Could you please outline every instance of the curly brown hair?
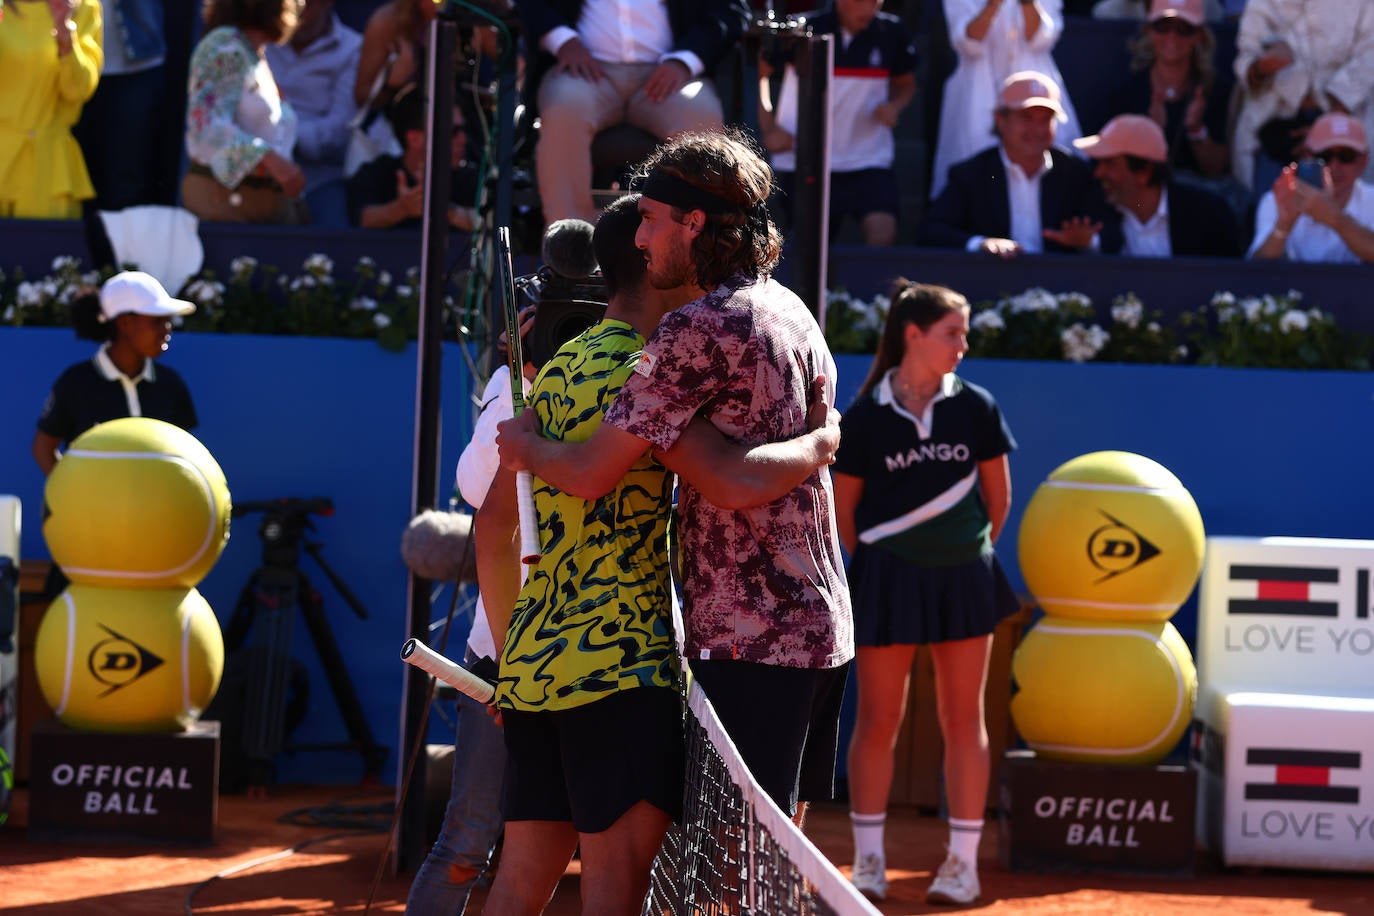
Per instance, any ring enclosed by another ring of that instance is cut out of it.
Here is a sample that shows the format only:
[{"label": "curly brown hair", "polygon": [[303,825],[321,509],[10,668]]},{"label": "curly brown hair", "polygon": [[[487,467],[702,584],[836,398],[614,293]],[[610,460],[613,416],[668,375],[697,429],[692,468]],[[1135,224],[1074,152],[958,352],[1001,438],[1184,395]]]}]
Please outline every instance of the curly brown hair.
[{"label": "curly brown hair", "polygon": [[[748,134],[736,128],[682,134],[657,148],[637,170],[633,186],[656,170],[672,175],[735,206],[722,212],[707,213],[704,228],[693,241],[691,253],[700,287],[710,289],[738,273],[757,278],[773,273],[781,256],[782,237],[767,211],[767,201],[773,187],[773,173],[756,143]],[[681,221],[684,214],[675,207],[673,217]]]},{"label": "curly brown hair", "polygon": [[204,0],[203,16],[208,30],[223,26],[263,31],[273,44],[282,44],[289,40],[296,28],[304,0]]}]

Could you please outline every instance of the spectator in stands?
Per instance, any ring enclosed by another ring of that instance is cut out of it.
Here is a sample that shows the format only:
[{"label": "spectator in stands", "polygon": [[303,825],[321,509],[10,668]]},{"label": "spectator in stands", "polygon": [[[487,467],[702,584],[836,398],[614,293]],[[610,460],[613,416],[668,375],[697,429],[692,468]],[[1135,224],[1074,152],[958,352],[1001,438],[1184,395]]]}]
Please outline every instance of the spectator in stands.
[{"label": "spectator in stands", "polygon": [[1282,167],[1298,157],[1304,135],[1312,123],[1324,112],[1347,113],[1362,121],[1368,132],[1374,113],[1370,92],[1374,92],[1374,3],[1363,0],[1249,0],[1239,22],[1235,77],[1245,85],[1232,141],[1233,174],[1257,196],[1268,190]]},{"label": "spectator in stands", "polygon": [[1285,259],[1308,262],[1353,263],[1374,261],[1374,187],[1359,178],[1368,167],[1369,153],[1366,131],[1359,120],[1344,114],[1325,114],[1315,122],[1305,140],[1306,149],[1323,163],[1323,186],[1319,189],[1298,178],[1296,165],[1286,167],[1262,199],[1256,212],[1256,233],[1248,256],[1258,259]]},{"label": "spectator in stands", "polygon": [[391,0],[376,8],[365,25],[358,67],[352,88],[355,104],[364,111],[362,130],[372,141],[350,152],[350,158],[362,163],[383,153],[398,155],[401,150],[399,139],[391,135],[385,110],[402,88],[412,84],[422,84],[422,70],[430,22],[435,18],[437,6],[429,0]]},{"label": "spectator in stands", "polygon": [[[388,107],[386,115],[393,130],[404,146],[402,156],[383,155],[361,167],[347,182],[347,194],[350,223],[365,228],[420,228],[424,202],[424,179],[426,163],[427,106],[421,89],[414,84],[402,90]],[[466,143],[465,122],[461,109],[454,107],[451,143],[452,182],[448,215],[450,227],[469,232],[476,222],[475,200],[477,187],[477,171],[465,162]]]},{"label": "spectator in stands", "polygon": [[1104,210],[1089,165],[1055,145],[1057,125],[1065,118],[1057,85],[1045,74],[1028,71],[1011,75],[1003,85],[994,114],[994,132],[1000,142],[949,169],[948,185],[929,207],[917,230],[918,244],[986,252],[1006,258],[1027,252],[1086,250],[1094,244]]},{"label": "spectator in stands", "polygon": [[20,3],[4,0],[0,25],[0,163],[0,218],[69,219],[81,216],[81,203],[95,194],[80,148],[71,131],[84,105],[96,89],[103,60],[101,7],[97,0],[52,0]]},{"label": "spectator in stands", "polygon": [[1096,162],[1095,175],[1116,215],[1102,232],[1102,251],[1137,257],[1203,256],[1216,257],[1239,257],[1241,246],[1236,217],[1223,199],[1203,189],[1172,181],[1167,161],[1169,150],[1163,130],[1148,116],[1128,114],[1111,119],[1099,134],[1077,140],[1074,144]]},{"label": "spectator in stands", "polygon": [[84,107],[73,132],[81,146],[95,191],[94,206],[100,210],[117,211],[130,206],[161,203],[156,165],[165,133],[162,120],[165,80],[164,63],[167,50],[164,29],[164,5],[158,0],[104,0],[103,63],[96,91]]},{"label": "spectator in stands", "polygon": [[342,23],[334,10],[334,0],[305,0],[298,25],[288,44],[267,46],[264,53],[283,97],[291,104],[298,116],[297,137],[294,158],[306,176],[306,198],[315,224],[347,225],[345,198],[342,177],[343,158],[350,134],[350,123],[356,111],[353,95],[353,81],[357,70],[363,37]]},{"label": "spectator in stands", "polygon": [[517,5],[530,43],[542,52],[534,62],[529,84],[536,95],[541,119],[540,136],[536,149],[537,181],[546,223],[569,217],[595,222],[598,212],[592,198],[591,143],[597,131],[621,123],[633,124],[662,139],[680,133],[721,127],[724,109],[709,77],[725,54],[735,45],[750,14],[744,0],[520,0]]},{"label": "spectator in stands", "polygon": [[[1118,19],[1152,21],[1156,19],[1155,7],[1159,5],[1151,0],[1100,0],[1092,8],[1092,17],[1099,19]],[[1221,0],[1199,0],[1197,5],[1202,8],[1204,21],[1211,22],[1221,22],[1226,16],[1226,11]],[[1178,5],[1184,5],[1184,0],[1179,0]]]},{"label": "spectator in stands", "polygon": [[186,141],[190,164],[182,183],[183,206],[202,219],[216,221],[300,224],[308,221],[308,213],[300,197],[305,187],[305,175],[292,158],[297,132],[296,111],[281,96],[263,52],[267,44],[288,41],[297,24],[299,0],[208,0],[205,9],[207,31],[191,56]]},{"label": "spectator in stands", "polygon": [[1060,112],[1059,142],[1067,143],[1082,134],[1062,79],[1051,53],[1063,30],[1062,0],[943,0],[951,42],[958,55],[958,65],[945,84],[931,185],[931,199],[939,196],[946,184],[949,168],[983,150],[987,141],[978,113],[995,106],[998,91],[1009,74],[1033,69],[1055,84]]},{"label": "spectator in stands", "polygon": [[1230,152],[1226,138],[1231,79],[1218,80],[1214,62],[1215,38],[1204,19],[1202,0],[1151,0],[1149,21],[1142,25],[1140,36],[1130,43],[1132,77],[1114,101],[1114,112],[1146,114],[1162,128],[1168,145],[1168,164],[1173,172],[1213,178],[1229,174]]},{"label": "spectator in stands", "polygon": [[[834,8],[806,17],[815,33],[839,35],[835,48],[835,72],[831,86],[830,165],[832,233],[847,214],[859,221],[864,244],[885,247],[896,242],[900,193],[893,165],[895,150],[893,130],[902,111],[910,104],[916,94],[915,53],[912,36],[898,16],[881,12],[882,0],[835,0]],[[771,154],[783,208],[790,213],[789,201],[795,180],[794,136],[797,128],[798,79],[785,44],[779,43],[778,54],[760,61],[760,120],[765,146]],[[784,72],[776,111],[770,101],[769,77],[779,68]]]}]

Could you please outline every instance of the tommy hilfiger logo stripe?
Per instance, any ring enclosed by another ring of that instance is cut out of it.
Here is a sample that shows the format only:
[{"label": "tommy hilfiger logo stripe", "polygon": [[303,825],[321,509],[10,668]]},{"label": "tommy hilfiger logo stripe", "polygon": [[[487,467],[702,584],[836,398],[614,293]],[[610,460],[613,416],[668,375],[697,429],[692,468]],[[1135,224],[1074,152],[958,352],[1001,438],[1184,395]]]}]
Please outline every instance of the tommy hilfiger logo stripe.
[{"label": "tommy hilfiger logo stripe", "polygon": [[1246,764],[1254,766],[1274,766],[1274,778],[1272,783],[1246,782],[1244,796],[1246,800],[1271,800],[1359,804],[1359,786],[1330,784],[1333,771],[1348,770],[1357,772],[1361,767],[1361,753],[1354,751],[1339,751],[1269,748],[1249,748],[1246,755]]},{"label": "tommy hilfiger logo stripe", "polygon": [[1232,598],[1228,600],[1228,613],[1239,614],[1291,615],[1334,618],[1338,616],[1338,603],[1334,601],[1312,601],[1310,595],[1311,584],[1333,584],[1339,582],[1339,570],[1335,568],[1243,565],[1231,565],[1228,578],[1233,581],[1252,581],[1256,583],[1256,598]]}]

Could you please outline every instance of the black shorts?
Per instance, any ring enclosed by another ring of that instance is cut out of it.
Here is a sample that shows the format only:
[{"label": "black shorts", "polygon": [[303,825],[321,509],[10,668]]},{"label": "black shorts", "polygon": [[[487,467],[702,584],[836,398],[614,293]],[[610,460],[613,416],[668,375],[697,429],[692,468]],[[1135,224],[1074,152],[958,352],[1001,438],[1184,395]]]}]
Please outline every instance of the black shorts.
[{"label": "black shorts", "polygon": [[[899,217],[900,189],[895,172],[891,169],[873,168],[854,171],[831,173],[830,228],[835,232],[846,215],[861,221],[869,213],[885,213]],[[785,221],[790,225],[794,204],[795,172],[777,172],[776,177],[779,192],[775,197]]]},{"label": "black shorts", "polygon": [[798,801],[820,801],[833,799],[839,719],[849,664],[827,669],[804,669],[729,660],[696,660],[689,662],[694,679],[702,687],[746,765],[768,795],[789,817],[796,813]]},{"label": "black shorts", "polygon": [[639,801],[647,801],[680,822],[683,798],[684,746],[681,696],[675,688],[643,687],[618,692],[572,709],[539,712],[501,710],[508,756],[502,812],[506,820],[570,821],[579,833],[602,833]]}]

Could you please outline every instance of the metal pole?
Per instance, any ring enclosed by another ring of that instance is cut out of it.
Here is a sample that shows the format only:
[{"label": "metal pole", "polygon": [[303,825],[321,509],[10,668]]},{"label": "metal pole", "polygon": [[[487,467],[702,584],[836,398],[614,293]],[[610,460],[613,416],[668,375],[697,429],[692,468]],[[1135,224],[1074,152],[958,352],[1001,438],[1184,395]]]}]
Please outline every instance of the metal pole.
[{"label": "metal pole", "polygon": [[[449,231],[448,216],[451,181],[452,114],[455,100],[454,75],[458,28],[456,22],[442,14],[431,23],[427,69],[428,128],[426,136],[425,197],[422,215],[422,241],[417,356],[416,417],[412,488],[412,516],[436,506],[440,434],[441,381],[444,302],[447,288]],[[393,852],[393,872],[414,870],[425,856],[425,815],[426,755],[419,752],[409,782],[410,791],[402,797],[404,769],[410,749],[424,738],[420,733],[429,691],[429,675],[412,666],[404,666],[401,732],[398,757],[397,804],[401,810]],[[411,573],[407,607],[407,635],[427,644],[431,610],[429,583]]]},{"label": "metal pole", "polygon": [[798,124],[796,142],[795,198],[793,212],[793,258],[797,268],[792,275],[795,292],[808,304],[824,329],[827,278],[830,172],[829,142],[830,126],[829,84],[833,68],[833,35],[823,34],[797,38],[798,52],[794,57],[798,80]]},{"label": "metal pole", "polygon": [[[503,48],[498,75],[496,105],[495,150],[496,177],[492,213],[495,227],[510,226],[513,208],[513,185],[512,164],[516,110],[516,65],[517,51]],[[504,325],[504,290],[501,283],[493,283],[488,324],[490,340],[491,371],[500,362],[496,355],[499,349],[499,337]],[[495,235],[494,229],[490,229],[485,235],[489,242]],[[490,258],[489,263],[495,275],[495,258]],[[516,41],[512,33],[509,40]]]}]

